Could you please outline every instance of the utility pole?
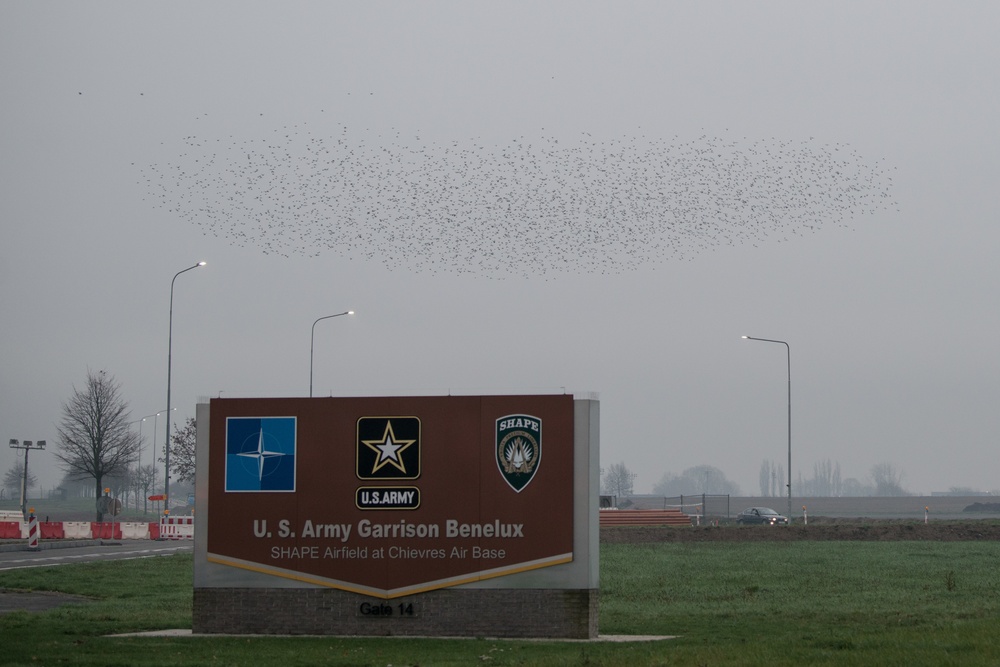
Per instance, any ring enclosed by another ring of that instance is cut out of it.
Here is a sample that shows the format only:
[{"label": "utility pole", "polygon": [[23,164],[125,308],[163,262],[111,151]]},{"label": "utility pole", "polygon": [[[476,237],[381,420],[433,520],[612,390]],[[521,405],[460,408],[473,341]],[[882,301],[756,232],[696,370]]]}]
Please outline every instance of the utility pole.
[{"label": "utility pole", "polygon": [[23,473],[21,493],[21,507],[23,516],[27,521],[27,505],[26,500],[28,485],[28,452],[32,449],[44,450],[47,441],[41,440],[35,442],[27,440],[21,442],[17,439],[10,439],[9,443],[11,448],[24,450],[24,458]]}]

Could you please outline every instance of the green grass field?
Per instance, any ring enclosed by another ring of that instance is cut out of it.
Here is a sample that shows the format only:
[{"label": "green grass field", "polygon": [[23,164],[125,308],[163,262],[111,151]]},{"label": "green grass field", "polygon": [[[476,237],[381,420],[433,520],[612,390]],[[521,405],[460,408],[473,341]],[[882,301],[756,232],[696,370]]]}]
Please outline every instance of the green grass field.
[{"label": "green grass field", "polygon": [[93,597],[93,601],[40,613],[14,612],[0,617],[1,665],[203,665],[469,665],[1000,665],[1000,542],[812,542],[781,543],[729,543],[602,545],[601,634],[677,635],[673,640],[627,643],[482,640],[213,637],[111,637],[107,634],[191,626],[191,556],[185,556],[0,572],[0,588],[60,591]]}]

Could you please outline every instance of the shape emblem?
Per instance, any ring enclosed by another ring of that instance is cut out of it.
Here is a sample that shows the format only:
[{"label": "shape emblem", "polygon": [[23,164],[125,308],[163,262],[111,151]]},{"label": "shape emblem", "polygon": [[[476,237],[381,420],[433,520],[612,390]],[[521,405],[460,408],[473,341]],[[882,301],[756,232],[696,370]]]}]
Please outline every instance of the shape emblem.
[{"label": "shape emblem", "polygon": [[519,493],[532,481],[538,470],[542,453],[542,422],[540,418],[522,414],[514,414],[496,419],[495,455],[498,468],[503,478],[512,489]]}]

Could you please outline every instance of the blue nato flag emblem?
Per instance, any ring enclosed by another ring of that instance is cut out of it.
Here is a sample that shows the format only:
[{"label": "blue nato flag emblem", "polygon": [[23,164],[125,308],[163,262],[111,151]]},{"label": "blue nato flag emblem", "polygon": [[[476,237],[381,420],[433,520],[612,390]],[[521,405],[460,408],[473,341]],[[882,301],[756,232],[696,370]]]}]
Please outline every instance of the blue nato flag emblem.
[{"label": "blue nato flag emblem", "polygon": [[295,492],[296,450],[296,417],[228,417],[226,425],[226,492]]}]

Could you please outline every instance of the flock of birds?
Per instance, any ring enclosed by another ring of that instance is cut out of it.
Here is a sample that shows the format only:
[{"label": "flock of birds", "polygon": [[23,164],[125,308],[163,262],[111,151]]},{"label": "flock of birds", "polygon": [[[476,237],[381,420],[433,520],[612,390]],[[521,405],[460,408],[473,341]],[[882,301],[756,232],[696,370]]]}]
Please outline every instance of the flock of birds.
[{"label": "flock of birds", "polygon": [[814,232],[827,225],[850,226],[852,220],[893,207],[891,169],[882,161],[868,161],[849,145],[808,140],[728,139],[706,135],[688,140],[637,136],[601,140],[584,133],[570,142],[547,136],[519,137],[498,145],[475,139],[444,142],[404,141],[399,134],[354,133],[339,125],[334,132],[314,133],[306,124],[277,129],[268,137],[251,139],[186,137],[175,160],[140,167],[148,202],[234,244],[284,256],[316,256],[328,252],[347,259],[381,262],[390,269],[421,272],[478,274],[496,278],[568,274],[614,274],[691,256],[721,245],[756,244]]}]

